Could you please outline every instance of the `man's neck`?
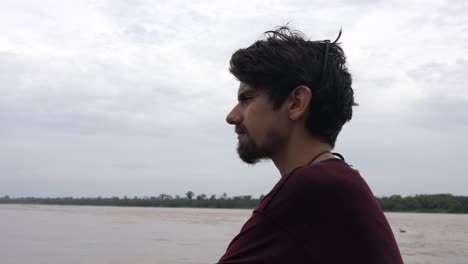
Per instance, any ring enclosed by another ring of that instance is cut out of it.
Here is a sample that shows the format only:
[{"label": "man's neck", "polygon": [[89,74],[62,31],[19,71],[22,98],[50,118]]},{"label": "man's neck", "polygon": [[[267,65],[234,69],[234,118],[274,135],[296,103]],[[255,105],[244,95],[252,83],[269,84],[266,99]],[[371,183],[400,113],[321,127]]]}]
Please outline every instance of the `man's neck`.
[{"label": "man's neck", "polygon": [[326,153],[319,155],[321,153],[328,150],[331,151],[330,145],[322,142],[314,138],[308,136],[306,137],[291,137],[290,139],[281,150],[277,151],[276,155],[273,155],[272,160],[275,164],[279,171],[282,176],[286,175],[295,169],[295,168],[307,165],[316,157],[316,159],[312,162],[315,163],[326,159],[335,158],[331,153]]}]

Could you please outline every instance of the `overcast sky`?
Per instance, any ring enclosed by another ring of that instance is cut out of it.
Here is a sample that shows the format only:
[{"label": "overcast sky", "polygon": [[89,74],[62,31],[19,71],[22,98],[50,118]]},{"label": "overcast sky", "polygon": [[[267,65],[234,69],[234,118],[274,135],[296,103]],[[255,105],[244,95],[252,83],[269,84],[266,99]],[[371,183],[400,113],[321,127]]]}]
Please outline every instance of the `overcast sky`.
[{"label": "overcast sky", "polygon": [[264,162],[253,167],[242,163],[235,152],[237,141],[234,131],[225,121],[225,116],[236,102],[238,83],[228,72],[228,63],[232,53],[262,37],[263,32],[288,22],[313,40],[334,39],[343,27],[342,42],[354,80],[353,85],[358,103],[353,119],[342,131],[335,150],[343,154],[348,162],[359,170],[377,196],[396,194],[448,193],[468,195],[468,165],[464,152],[468,147],[468,57],[468,5],[466,1],[352,1],[149,1],[144,0],[80,1],[38,1],[2,0],[0,13],[0,196],[155,196],[160,194],[181,195],[190,190],[196,193],[237,195],[248,194],[256,196],[267,193],[281,177],[272,162]]}]

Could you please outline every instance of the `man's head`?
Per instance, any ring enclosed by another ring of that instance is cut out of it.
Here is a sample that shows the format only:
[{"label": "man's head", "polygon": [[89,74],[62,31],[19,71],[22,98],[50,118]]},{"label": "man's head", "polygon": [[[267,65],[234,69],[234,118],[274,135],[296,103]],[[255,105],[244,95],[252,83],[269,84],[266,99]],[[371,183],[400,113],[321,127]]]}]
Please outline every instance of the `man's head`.
[{"label": "man's head", "polygon": [[[241,82],[238,94],[239,102],[227,117],[227,122],[236,126],[236,132],[240,133],[238,151],[241,158],[248,163],[254,163],[262,158],[269,158],[276,149],[281,147],[281,143],[288,135],[289,120],[296,122],[300,121],[311,136],[329,145],[333,148],[343,125],[352,118],[352,106],[356,105],[354,100],[351,77],[345,65],[346,61],[343,51],[338,44],[325,41],[310,41],[305,39],[302,33],[291,30],[287,27],[281,27],[274,31],[267,31],[265,39],[257,41],[248,48],[238,50],[232,56],[230,63],[230,72]],[[291,115],[294,110],[299,116]]]}]

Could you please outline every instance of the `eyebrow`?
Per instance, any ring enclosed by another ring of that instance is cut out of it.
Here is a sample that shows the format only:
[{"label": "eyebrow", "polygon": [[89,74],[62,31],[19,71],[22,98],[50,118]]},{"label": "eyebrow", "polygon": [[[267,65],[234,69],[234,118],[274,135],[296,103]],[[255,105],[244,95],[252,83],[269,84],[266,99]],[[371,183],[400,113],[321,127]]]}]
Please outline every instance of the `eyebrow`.
[{"label": "eyebrow", "polygon": [[247,99],[248,96],[251,96],[255,94],[255,91],[250,89],[248,90],[246,90],[238,94],[238,101],[241,101]]}]

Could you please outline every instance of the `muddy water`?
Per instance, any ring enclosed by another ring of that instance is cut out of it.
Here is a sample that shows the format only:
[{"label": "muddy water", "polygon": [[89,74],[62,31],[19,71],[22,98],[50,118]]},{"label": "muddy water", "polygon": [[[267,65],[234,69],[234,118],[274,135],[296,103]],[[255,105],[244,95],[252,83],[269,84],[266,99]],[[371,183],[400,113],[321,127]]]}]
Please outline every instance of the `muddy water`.
[{"label": "muddy water", "polygon": [[[215,263],[225,250],[232,237],[236,235],[242,225],[251,214],[251,210],[149,208],[73,206],[0,205],[0,259],[3,264],[43,263],[51,264],[106,263],[113,264],[128,263],[155,264]],[[406,264],[427,263],[468,263],[468,215],[427,214],[387,213],[387,217],[393,229]]]}]

